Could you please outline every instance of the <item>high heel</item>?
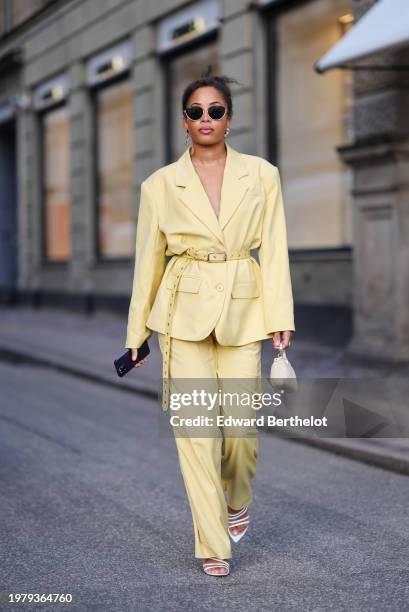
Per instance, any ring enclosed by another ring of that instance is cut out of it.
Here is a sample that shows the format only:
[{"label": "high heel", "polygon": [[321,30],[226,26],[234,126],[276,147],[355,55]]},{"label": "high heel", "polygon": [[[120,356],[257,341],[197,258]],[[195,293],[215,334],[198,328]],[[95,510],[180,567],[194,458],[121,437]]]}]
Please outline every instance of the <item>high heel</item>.
[{"label": "high heel", "polygon": [[[224,576],[228,575],[230,570],[229,563],[225,560],[213,557],[203,561],[203,569],[206,574],[214,576]],[[223,568],[225,572],[221,573],[214,573],[207,570],[212,568]]]},{"label": "high heel", "polygon": [[[234,542],[237,542],[244,536],[248,529],[249,523],[249,516],[245,517],[246,513],[248,513],[248,506],[246,505],[238,512],[234,513],[228,512],[228,531],[230,536]],[[231,528],[239,526],[240,525],[246,525],[246,528],[240,532],[235,534],[231,531]]]}]

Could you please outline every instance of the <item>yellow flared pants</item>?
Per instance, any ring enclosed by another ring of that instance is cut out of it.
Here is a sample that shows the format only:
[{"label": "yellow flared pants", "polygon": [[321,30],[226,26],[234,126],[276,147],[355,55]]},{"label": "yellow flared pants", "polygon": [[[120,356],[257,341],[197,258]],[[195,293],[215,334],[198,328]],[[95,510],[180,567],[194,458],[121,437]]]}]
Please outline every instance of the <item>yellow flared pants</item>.
[{"label": "yellow flared pants", "polygon": [[[227,504],[234,509],[240,509],[252,501],[251,479],[255,476],[259,447],[259,439],[256,427],[248,427],[249,435],[243,435],[243,429],[236,437],[224,427],[217,427],[217,431],[206,437],[181,436],[173,427],[181,471],[192,515],[195,540],[195,557],[200,558],[216,557],[226,559],[231,558],[231,544],[227,529]],[[215,388],[221,388],[226,380],[237,379],[241,380],[232,383],[237,387],[246,387],[251,379],[261,379],[261,341],[252,342],[242,346],[223,346],[218,343],[213,331],[207,338],[199,341],[189,341],[172,338],[169,365],[169,376],[173,384],[173,379],[206,379],[206,387],[212,381]],[[158,333],[159,345],[163,356],[165,334]],[[220,404],[220,414],[230,414],[232,409]],[[248,416],[257,417],[257,413],[252,409]],[[224,496],[227,491],[227,502]]]}]

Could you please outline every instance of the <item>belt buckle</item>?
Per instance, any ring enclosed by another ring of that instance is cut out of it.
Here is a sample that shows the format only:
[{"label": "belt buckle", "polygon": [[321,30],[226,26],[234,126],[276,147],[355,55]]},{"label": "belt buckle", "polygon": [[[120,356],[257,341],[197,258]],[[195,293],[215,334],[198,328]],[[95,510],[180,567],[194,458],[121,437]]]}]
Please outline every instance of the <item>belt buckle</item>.
[{"label": "belt buckle", "polygon": [[[207,256],[207,261],[212,262],[222,261],[226,261],[227,260],[227,256],[226,252],[209,252]],[[221,254],[223,257],[222,259],[218,258]]]}]

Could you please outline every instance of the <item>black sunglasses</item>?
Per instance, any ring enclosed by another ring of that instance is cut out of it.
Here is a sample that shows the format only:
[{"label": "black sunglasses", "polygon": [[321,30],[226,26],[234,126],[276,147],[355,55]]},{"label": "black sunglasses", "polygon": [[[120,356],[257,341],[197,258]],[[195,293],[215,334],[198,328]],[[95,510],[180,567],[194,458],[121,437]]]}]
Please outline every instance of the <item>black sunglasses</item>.
[{"label": "black sunglasses", "polygon": [[[202,118],[204,111],[203,107],[197,106],[192,106],[184,109],[183,113],[184,113],[186,117],[192,121],[198,121]],[[209,117],[213,120],[221,120],[225,116],[226,112],[226,108],[221,105],[213,105],[208,107],[208,113]]]}]

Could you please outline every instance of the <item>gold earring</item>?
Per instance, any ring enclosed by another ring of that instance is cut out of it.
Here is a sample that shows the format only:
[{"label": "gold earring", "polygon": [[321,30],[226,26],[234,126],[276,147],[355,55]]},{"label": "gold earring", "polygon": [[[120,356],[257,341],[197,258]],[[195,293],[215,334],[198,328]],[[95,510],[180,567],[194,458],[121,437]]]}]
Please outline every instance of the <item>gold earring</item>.
[{"label": "gold earring", "polygon": [[185,149],[188,145],[188,140],[190,135],[189,130],[186,130],[185,146]]},{"label": "gold earring", "polygon": [[224,134],[226,136],[229,134],[230,130],[230,129],[231,128],[227,127]]}]

